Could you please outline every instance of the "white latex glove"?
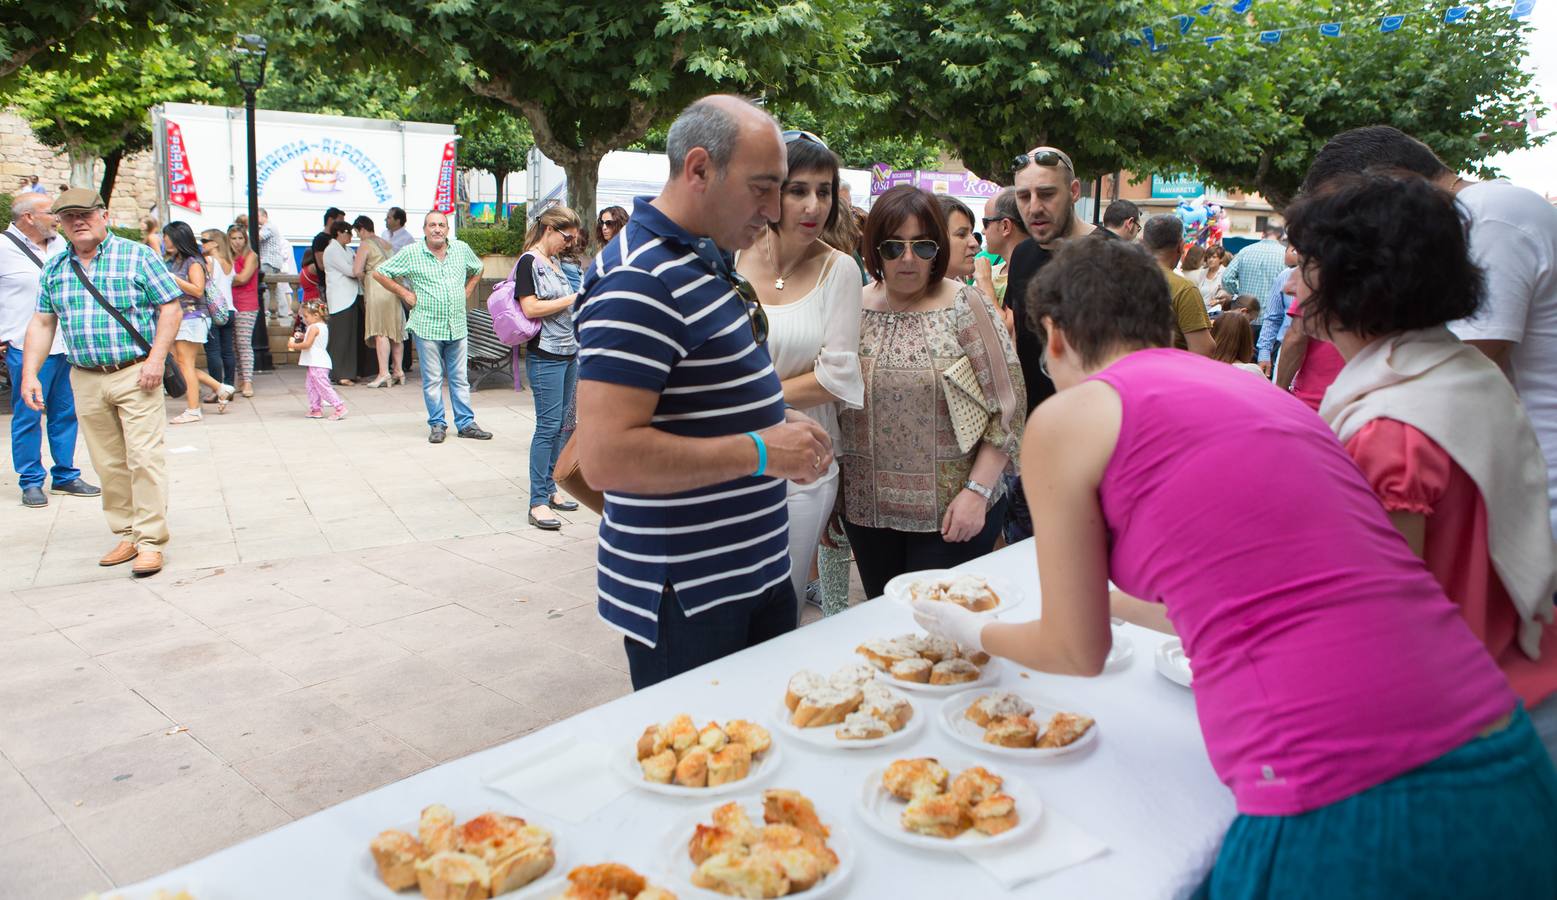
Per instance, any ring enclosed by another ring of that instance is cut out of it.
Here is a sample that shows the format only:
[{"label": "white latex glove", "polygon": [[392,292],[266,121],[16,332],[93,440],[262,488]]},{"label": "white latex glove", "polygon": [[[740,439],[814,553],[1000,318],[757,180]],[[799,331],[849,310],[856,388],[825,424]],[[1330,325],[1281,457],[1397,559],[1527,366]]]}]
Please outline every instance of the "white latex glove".
[{"label": "white latex glove", "polygon": [[955,603],[929,600],[919,600],[911,603],[915,620],[928,633],[954,642],[966,650],[984,651],[981,636],[983,628],[994,620],[989,617],[975,613]]}]

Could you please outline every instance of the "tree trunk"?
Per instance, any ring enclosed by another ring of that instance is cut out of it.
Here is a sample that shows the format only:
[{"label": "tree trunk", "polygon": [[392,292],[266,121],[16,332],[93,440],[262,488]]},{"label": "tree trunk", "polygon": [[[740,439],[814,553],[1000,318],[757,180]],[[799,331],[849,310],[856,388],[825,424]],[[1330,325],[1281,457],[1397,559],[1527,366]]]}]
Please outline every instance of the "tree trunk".
[{"label": "tree trunk", "polygon": [[98,188],[97,179],[95,173],[97,158],[86,151],[68,147],[67,152],[70,170],[69,182],[72,187],[79,187],[93,189]]},{"label": "tree trunk", "polygon": [[496,208],[494,222],[502,222],[507,218],[506,211],[505,181],[509,173],[505,171],[494,171],[496,183]]},{"label": "tree trunk", "polygon": [[582,153],[570,157],[563,163],[567,178],[567,204],[579,217],[582,223],[594,223],[596,214],[596,196],[599,178],[599,167],[604,154],[594,155]]},{"label": "tree trunk", "polygon": [[99,194],[111,207],[112,194],[120,164],[124,154],[123,148],[117,148],[104,158],[104,171]]}]

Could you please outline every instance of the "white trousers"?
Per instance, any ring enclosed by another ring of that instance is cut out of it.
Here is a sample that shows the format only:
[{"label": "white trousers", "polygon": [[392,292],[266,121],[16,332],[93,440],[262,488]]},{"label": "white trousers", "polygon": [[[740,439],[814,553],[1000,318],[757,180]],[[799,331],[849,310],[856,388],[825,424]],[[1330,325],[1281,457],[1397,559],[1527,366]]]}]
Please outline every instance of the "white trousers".
[{"label": "white trousers", "polygon": [[833,509],[840,480],[835,471],[833,476],[803,487],[789,482],[787,500],[791,568],[791,578],[798,604],[797,610],[803,610],[805,599],[805,589],[827,521]]}]

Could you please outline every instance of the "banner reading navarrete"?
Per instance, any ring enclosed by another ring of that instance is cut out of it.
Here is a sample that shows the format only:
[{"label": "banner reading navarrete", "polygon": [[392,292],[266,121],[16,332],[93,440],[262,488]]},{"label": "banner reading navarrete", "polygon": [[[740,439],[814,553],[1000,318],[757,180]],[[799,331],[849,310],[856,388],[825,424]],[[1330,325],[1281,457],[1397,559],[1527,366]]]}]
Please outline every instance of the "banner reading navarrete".
[{"label": "banner reading navarrete", "polygon": [[446,215],[452,213],[455,208],[456,142],[451,141],[446,144],[441,161],[433,205],[433,209]]},{"label": "banner reading navarrete", "polygon": [[197,213],[202,212],[187,152],[179,125],[170,121],[167,124],[167,174],[169,189],[169,202]]}]

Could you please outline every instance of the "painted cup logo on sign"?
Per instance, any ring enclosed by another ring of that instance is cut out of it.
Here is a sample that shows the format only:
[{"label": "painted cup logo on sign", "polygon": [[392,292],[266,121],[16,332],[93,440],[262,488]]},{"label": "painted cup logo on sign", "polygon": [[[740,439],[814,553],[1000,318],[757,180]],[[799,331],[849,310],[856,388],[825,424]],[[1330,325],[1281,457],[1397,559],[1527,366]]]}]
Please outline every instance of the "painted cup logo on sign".
[{"label": "painted cup logo on sign", "polygon": [[339,192],[340,184],[346,180],[345,174],[340,169],[342,164],[338,159],[317,157],[304,163],[300,171],[304,189],[311,192]]}]

